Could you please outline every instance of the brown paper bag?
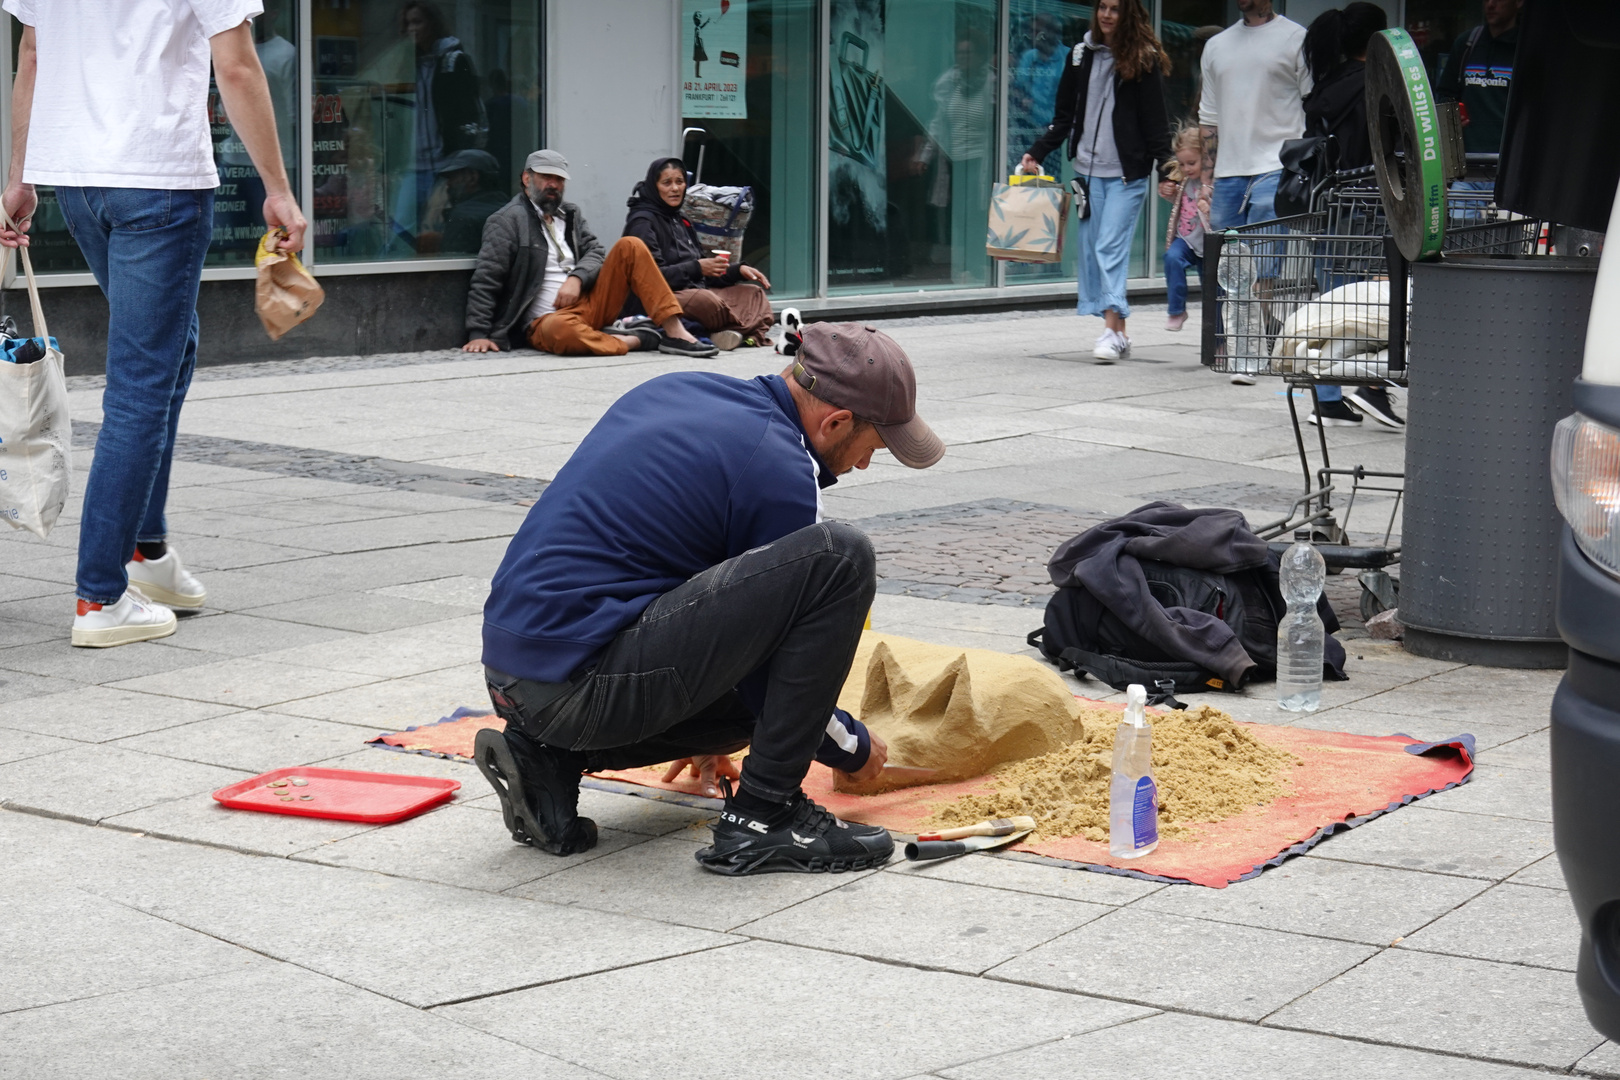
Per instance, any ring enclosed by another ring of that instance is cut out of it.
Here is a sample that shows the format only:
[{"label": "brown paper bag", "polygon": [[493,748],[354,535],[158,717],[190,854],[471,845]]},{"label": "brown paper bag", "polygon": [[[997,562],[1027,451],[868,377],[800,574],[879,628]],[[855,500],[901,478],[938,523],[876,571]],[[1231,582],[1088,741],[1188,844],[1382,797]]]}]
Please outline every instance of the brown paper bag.
[{"label": "brown paper bag", "polygon": [[324,291],[294,253],[277,252],[273,246],[280,231],[270,231],[262,238],[255,260],[257,271],[255,309],[271,339],[278,340],[295,326],[311,317],[324,301]]},{"label": "brown paper bag", "polygon": [[1070,199],[1069,193],[1054,183],[1027,182],[1010,184],[995,184],[989,206],[989,224],[986,249],[991,258],[1007,261],[1037,263],[1061,262]]}]

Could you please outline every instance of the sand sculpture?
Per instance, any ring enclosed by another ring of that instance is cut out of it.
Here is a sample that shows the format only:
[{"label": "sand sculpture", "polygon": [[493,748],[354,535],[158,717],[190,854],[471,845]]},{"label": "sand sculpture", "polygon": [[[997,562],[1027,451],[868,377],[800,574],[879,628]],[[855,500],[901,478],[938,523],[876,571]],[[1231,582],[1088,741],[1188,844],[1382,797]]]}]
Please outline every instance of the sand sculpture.
[{"label": "sand sculpture", "polygon": [[928,643],[868,632],[864,637],[839,702],[888,743],[890,764],[937,770],[936,781],[975,777],[1002,763],[1044,755],[1084,736],[1081,710],[1067,685],[1053,669],[1030,657]]}]

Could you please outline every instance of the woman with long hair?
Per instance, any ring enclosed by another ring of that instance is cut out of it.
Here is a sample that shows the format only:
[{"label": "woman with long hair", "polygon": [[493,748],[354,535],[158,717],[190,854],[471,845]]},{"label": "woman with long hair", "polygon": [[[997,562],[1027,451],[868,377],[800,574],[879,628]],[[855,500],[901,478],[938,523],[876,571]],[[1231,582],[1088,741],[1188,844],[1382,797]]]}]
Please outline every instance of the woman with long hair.
[{"label": "woman with long hair", "polygon": [[1058,86],[1052,123],[1021,160],[1021,171],[1039,173],[1040,162],[1064,141],[1087,207],[1077,227],[1078,315],[1102,316],[1106,326],[1092,353],[1097,359],[1110,362],[1130,356],[1126,324],[1130,311],[1125,291],[1131,243],[1152,172],[1166,167],[1173,154],[1164,83],[1171,62],[1154,33],[1141,0],[1097,0],[1088,33],[1073,49]]}]

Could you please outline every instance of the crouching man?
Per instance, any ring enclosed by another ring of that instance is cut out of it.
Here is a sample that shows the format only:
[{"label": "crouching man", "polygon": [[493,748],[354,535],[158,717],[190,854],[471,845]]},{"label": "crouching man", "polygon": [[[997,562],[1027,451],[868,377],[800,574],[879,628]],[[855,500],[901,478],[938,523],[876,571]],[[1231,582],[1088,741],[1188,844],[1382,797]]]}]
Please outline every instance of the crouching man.
[{"label": "crouching man", "polygon": [[688,759],[708,776],[727,754],[749,747],[735,791],[727,781],[725,806],[698,861],[716,873],[743,874],[766,870],[837,871],[882,865],[894,850],[886,830],[841,821],[805,796],[800,786],[814,760],[862,779],[877,775],[887,755],[882,742],[836,705],[875,592],[875,558],[866,535],[848,525],[821,521],[820,491],[885,448],[908,467],[927,468],[943,456],[944,445],[915,412],[915,377],[910,362],[894,340],[869,326],[817,324],[807,327],[793,366],[781,374],[748,380],[697,372],[662,375],[626,393],[608,410],[534,506],[508,548],[485,606],[483,658],[492,701],[507,730],[479,732],[476,762],[499,796],[512,838],[560,855],[588,850],[597,840],[596,826],[576,813],[581,774]]},{"label": "crouching man", "polygon": [[[462,348],[469,352],[501,351],[525,340],[536,349],[561,355],[622,355],[634,350],[651,350],[688,357],[712,357],[719,350],[696,340],[681,324],[682,309],[645,244],[635,237],[621,238],[609,251],[590,231],[577,205],[562,201],[570,171],[561,153],[543,149],[530,154],[521,177],[523,191],[485,221],[476,267],[470,283],[465,320],[468,341]],[[649,325],[621,333],[603,333],[603,328],[616,320],[632,292],[661,331]]]}]

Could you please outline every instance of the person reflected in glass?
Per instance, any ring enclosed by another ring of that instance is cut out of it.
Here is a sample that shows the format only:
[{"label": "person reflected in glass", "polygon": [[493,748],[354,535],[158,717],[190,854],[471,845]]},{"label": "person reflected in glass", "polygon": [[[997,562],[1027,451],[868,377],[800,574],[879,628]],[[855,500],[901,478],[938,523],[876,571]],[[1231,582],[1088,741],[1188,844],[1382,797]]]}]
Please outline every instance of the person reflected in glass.
[{"label": "person reflected in glass", "polygon": [[[1069,57],[1060,36],[1060,19],[1049,11],[1035,14],[1031,24],[1031,46],[1020,55],[1008,90],[1015,134],[1012,140],[1015,147],[1028,145],[1038,138],[1055,109],[1057,89]],[[1055,176],[1056,158],[1042,166],[1052,165],[1050,172]]]},{"label": "person reflected in glass", "polygon": [[936,242],[950,249],[952,279],[960,285],[984,279],[989,265],[981,247],[967,240],[982,233],[990,191],[989,162],[992,151],[998,76],[983,37],[971,32],[957,36],[954,64],[937,78],[932,89],[934,113],[916,164],[919,172],[937,164],[926,202],[936,211]]},{"label": "person reflected in glass", "polygon": [[[671,157],[656,159],[630,195],[623,236],[639,238],[646,245],[687,317],[700,322],[717,348],[728,351],[742,345],[763,345],[775,318],[766,291],[771,285],[766,276],[755,267],[730,261],[728,252],[706,251],[693,224],[682,211],[687,185],[683,159]],[[626,318],[644,314],[640,301],[632,295],[622,313]]]},{"label": "person reflected in glass", "polygon": [[1090,212],[1077,223],[1078,315],[1103,317],[1106,325],[1092,353],[1105,363],[1128,358],[1131,344],[1126,331],[1130,311],[1126,291],[1131,243],[1154,169],[1168,175],[1171,140],[1164,81],[1171,64],[1139,0],[1098,0],[1086,37],[1072,51],[1060,82],[1051,124],[1021,160],[1021,171],[1038,174],[1041,161],[1064,141]]},{"label": "person reflected in glass", "polygon": [[438,9],[426,0],[412,0],[401,9],[401,31],[415,46],[415,212],[413,225],[420,225],[442,161],[459,150],[482,148],[487,138],[487,121],[479,90],[479,79],[471,57],[463,50],[459,39],[451,35]]},{"label": "person reflected in glass", "polygon": [[485,150],[459,150],[444,160],[439,167],[440,182],[429,202],[427,219],[429,224],[419,236],[419,253],[476,254],[479,250],[485,221],[508,202],[508,197],[498,184],[499,165],[494,156]]}]

